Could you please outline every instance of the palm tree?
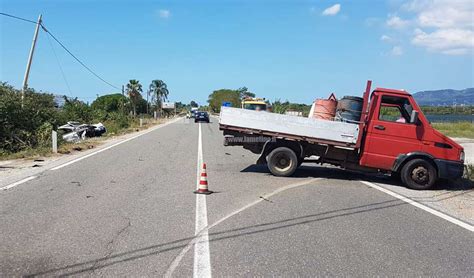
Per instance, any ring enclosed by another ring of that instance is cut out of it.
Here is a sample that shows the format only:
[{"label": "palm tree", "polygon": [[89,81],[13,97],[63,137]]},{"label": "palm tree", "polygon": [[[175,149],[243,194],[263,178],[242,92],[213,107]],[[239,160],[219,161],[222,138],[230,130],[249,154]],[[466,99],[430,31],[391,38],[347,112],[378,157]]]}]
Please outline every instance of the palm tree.
[{"label": "palm tree", "polygon": [[133,109],[133,116],[136,116],[136,108],[137,104],[141,97],[142,87],[138,80],[133,79],[129,81],[129,83],[127,85],[127,93],[130,99]]},{"label": "palm tree", "polygon": [[165,82],[161,80],[153,80],[150,85],[149,89],[153,97],[155,98],[157,107],[161,110],[162,105],[161,105],[164,100],[167,100],[169,92],[167,88],[167,86]]}]

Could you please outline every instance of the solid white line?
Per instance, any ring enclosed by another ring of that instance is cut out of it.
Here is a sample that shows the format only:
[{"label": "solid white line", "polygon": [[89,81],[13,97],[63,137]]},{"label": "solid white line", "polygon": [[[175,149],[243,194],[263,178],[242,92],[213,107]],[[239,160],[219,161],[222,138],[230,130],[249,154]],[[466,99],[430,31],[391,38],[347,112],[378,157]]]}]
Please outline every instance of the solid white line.
[{"label": "solid white line", "polygon": [[[172,276],[173,273],[180,263],[186,254],[199,239],[199,237],[195,236],[181,251],[175,259],[173,260],[164,276],[168,278]],[[207,234],[210,229],[218,225],[226,220],[259,203],[264,199],[260,198],[255,201],[244,206],[237,210],[236,210],[217,221],[211,225],[206,227],[198,233],[198,235]],[[306,185],[312,182],[323,179],[321,178],[314,178],[312,179],[303,181],[293,184],[288,185],[280,188],[268,194],[262,195],[263,198],[267,199],[281,192],[300,186]]]},{"label": "solid white line", "polygon": [[445,214],[413,200],[404,196],[398,194],[382,187],[370,182],[364,181],[359,181],[373,188],[383,192],[403,201],[414,206],[434,215],[468,230],[472,232],[474,231],[474,226],[471,225],[460,220]]},{"label": "solid white line", "polygon": [[1,188],[0,189],[1,190],[7,190],[21,184],[34,179],[38,176],[31,176],[16,182],[8,185]]},{"label": "solid white line", "polygon": [[104,148],[97,151],[78,158],[58,166],[50,169],[51,170],[57,170],[77,162],[97,154],[127,142],[132,140],[161,128],[173,123],[179,120],[180,118],[175,119],[169,122],[150,129],[143,133],[136,135],[132,137],[119,142],[112,145]]},{"label": "solid white line", "polygon": [[[206,195],[202,194],[196,194],[196,209],[195,232],[195,238],[197,239],[194,243],[194,256],[193,277],[211,277],[210,255],[209,244],[209,238],[207,230],[201,234],[200,232],[205,229],[208,225],[207,212]],[[196,190],[199,186],[200,176],[200,169],[203,162],[202,145],[202,136],[201,123],[199,123],[198,145],[197,166],[197,179]]]}]

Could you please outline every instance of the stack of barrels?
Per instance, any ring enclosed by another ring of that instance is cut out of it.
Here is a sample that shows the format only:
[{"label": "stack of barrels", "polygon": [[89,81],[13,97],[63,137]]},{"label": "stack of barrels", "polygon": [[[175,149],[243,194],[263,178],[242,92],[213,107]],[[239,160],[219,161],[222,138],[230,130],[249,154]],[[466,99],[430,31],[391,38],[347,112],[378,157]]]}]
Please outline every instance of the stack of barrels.
[{"label": "stack of barrels", "polygon": [[341,100],[337,100],[334,94],[331,94],[328,99],[316,99],[313,105],[314,107],[313,113],[309,116],[317,119],[330,120],[334,120],[339,121],[356,123],[361,120],[361,115],[363,103],[363,99],[359,97],[351,96],[344,96]]}]

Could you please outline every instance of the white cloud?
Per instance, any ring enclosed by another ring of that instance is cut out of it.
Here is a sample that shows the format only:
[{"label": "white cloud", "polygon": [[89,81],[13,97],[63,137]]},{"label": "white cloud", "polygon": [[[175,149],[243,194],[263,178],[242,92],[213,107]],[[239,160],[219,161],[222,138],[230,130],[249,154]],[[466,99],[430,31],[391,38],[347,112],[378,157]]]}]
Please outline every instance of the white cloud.
[{"label": "white cloud", "polygon": [[405,12],[405,17],[411,14],[410,20],[404,20],[396,16],[389,15],[388,26],[398,29],[404,25],[404,27],[412,26],[414,30],[411,40],[411,44],[425,48],[429,51],[452,55],[474,54],[474,4],[472,0],[411,0],[401,5],[400,12]]},{"label": "white cloud", "polygon": [[168,18],[171,16],[171,12],[168,10],[164,9],[160,9],[158,12],[158,16],[161,18],[167,19]]},{"label": "white cloud", "polygon": [[426,33],[420,29],[415,29],[415,35],[412,40],[412,43],[415,45],[425,47],[430,51],[439,52],[446,54],[453,55],[459,55],[468,53],[470,49],[473,50],[474,48],[474,31],[465,29],[440,29],[430,33]]},{"label": "white cloud", "polygon": [[391,49],[390,54],[390,55],[395,56],[399,56],[403,55],[403,51],[402,47],[398,46],[395,46]]},{"label": "white cloud", "polygon": [[393,38],[387,35],[382,35],[380,39],[381,41],[385,42],[390,43],[394,41]]},{"label": "white cloud", "polygon": [[403,19],[395,15],[389,15],[389,17],[386,22],[387,26],[393,28],[398,29],[402,29],[406,27],[410,24],[410,21],[406,20]]},{"label": "white cloud", "polygon": [[333,16],[339,13],[340,9],[341,9],[341,5],[340,4],[336,4],[332,6],[325,9],[322,13],[322,15],[327,16]]}]

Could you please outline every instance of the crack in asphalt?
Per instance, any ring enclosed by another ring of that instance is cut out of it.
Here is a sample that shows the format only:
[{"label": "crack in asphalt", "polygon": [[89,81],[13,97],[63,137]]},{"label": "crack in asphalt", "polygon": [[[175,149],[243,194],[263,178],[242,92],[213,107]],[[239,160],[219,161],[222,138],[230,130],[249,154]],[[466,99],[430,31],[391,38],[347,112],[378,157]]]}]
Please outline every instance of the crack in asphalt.
[{"label": "crack in asphalt", "polygon": [[118,231],[117,232],[114,236],[106,245],[105,249],[108,250],[108,251],[105,256],[96,260],[89,270],[91,271],[90,274],[93,274],[98,267],[100,262],[107,260],[112,254],[114,250],[113,245],[118,238],[131,226],[131,222],[130,218],[126,217],[123,218],[127,221],[127,224]]}]

